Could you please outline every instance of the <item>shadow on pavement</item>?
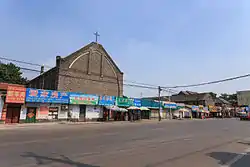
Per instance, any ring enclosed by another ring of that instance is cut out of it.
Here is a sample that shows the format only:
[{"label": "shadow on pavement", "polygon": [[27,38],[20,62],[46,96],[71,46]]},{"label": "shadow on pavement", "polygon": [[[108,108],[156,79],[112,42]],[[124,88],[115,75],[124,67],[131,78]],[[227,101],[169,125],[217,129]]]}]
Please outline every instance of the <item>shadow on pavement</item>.
[{"label": "shadow on pavement", "polygon": [[250,146],[250,142],[243,141],[245,142],[241,141],[237,143],[241,144],[248,145]]},{"label": "shadow on pavement", "polygon": [[217,160],[217,162],[218,160],[220,165],[224,165],[228,163],[230,161],[238,156],[238,155],[237,153],[221,152],[210,152],[212,153],[208,153],[207,155]]},{"label": "shadow on pavement", "polygon": [[36,161],[36,165],[40,166],[45,165],[52,164],[53,166],[53,163],[60,163],[66,165],[71,165],[73,167],[101,167],[99,166],[95,166],[82,163],[73,161],[67,157],[63,155],[60,155],[60,158],[54,158],[45,156],[41,156],[31,152],[26,152],[25,155],[20,155],[23,157],[30,158],[34,158]]},{"label": "shadow on pavement", "polygon": [[224,165],[230,167],[249,167],[250,165],[250,155],[248,153],[244,154],[233,153],[225,152],[210,152],[212,153],[208,153],[207,155],[219,161],[219,165]]}]

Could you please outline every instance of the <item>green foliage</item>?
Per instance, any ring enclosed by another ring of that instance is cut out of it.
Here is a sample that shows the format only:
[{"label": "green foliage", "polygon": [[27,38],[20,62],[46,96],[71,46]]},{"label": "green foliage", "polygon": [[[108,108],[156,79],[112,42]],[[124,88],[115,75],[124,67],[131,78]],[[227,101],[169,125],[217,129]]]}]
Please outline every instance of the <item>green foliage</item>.
[{"label": "green foliage", "polygon": [[232,94],[222,93],[219,97],[224,99],[230,102],[237,102],[237,94]]},{"label": "green foliage", "polygon": [[28,81],[27,78],[22,77],[22,73],[20,67],[19,67],[12,63],[5,64],[1,63],[0,66],[0,82],[3,82],[15,84],[27,84]]}]

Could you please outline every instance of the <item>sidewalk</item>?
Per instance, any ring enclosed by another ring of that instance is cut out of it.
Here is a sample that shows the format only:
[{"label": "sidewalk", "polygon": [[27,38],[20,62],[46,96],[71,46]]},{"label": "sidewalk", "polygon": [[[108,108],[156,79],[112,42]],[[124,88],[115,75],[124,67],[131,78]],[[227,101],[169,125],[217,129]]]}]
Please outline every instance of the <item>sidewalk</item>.
[{"label": "sidewalk", "polygon": [[12,124],[0,124],[0,130],[14,129],[21,128],[27,128],[44,127],[52,126],[69,125],[85,125],[83,124],[90,125],[110,125],[114,124],[118,125],[133,124],[153,123],[169,122],[181,122],[184,120],[175,120],[163,119],[159,122],[158,119],[152,119],[150,120],[143,120],[131,122],[129,121],[118,121],[100,122],[71,122],[67,121],[53,122],[35,123],[30,123]]}]

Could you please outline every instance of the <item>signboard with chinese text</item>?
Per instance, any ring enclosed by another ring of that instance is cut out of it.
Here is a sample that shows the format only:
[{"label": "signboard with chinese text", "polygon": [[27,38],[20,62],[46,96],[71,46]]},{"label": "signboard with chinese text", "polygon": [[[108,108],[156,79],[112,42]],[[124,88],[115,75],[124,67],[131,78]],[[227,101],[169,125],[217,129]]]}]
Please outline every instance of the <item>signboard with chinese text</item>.
[{"label": "signboard with chinese text", "polygon": [[160,103],[157,101],[146,99],[142,99],[141,102],[143,107],[154,108],[159,108],[160,107]]},{"label": "signboard with chinese text", "polygon": [[98,103],[98,96],[96,95],[91,95],[76,93],[70,93],[69,98],[70,102],[68,103],[73,104],[78,104],[93,105],[97,105]]},{"label": "signboard with chinese text", "polygon": [[132,99],[125,97],[116,97],[116,105],[119,106],[128,107],[133,105],[133,99]]},{"label": "signboard with chinese text", "polygon": [[7,91],[6,99],[6,103],[21,103],[21,104],[25,103],[25,99],[26,89],[25,87],[15,86],[8,86]]},{"label": "signboard with chinese text", "polygon": [[133,106],[139,107],[143,106],[141,104],[141,99],[133,99]]},{"label": "signboard with chinese text", "polygon": [[68,92],[64,92],[49,90],[35,89],[31,88],[27,88],[26,93],[26,102],[32,102],[49,103],[54,103],[67,104],[69,100],[69,96]]},{"label": "signboard with chinese text", "polygon": [[99,96],[99,103],[97,104],[105,106],[110,106],[115,105],[115,96]]},{"label": "signboard with chinese text", "polygon": [[170,108],[168,109],[172,108],[170,109],[176,109],[177,108],[177,104],[175,103],[164,103],[164,108]]}]

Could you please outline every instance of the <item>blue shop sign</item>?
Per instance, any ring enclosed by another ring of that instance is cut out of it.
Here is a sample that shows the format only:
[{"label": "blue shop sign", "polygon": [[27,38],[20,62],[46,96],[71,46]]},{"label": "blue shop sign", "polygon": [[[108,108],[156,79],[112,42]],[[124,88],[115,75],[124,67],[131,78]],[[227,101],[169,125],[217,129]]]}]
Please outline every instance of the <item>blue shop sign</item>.
[{"label": "blue shop sign", "polygon": [[133,105],[137,107],[141,107],[142,105],[141,99],[133,99]]},{"label": "blue shop sign", "polygon": [[101,105],[106,106],[110,106],[115,105],[115,96],[99,96],[99,100],[98,104]]},{"label": "blue shop sign", "polygon": [[177,108],[177,104],[175,103],[164,103],[164,108],[168,108],[175,109]]},{"label": "blue shop sign", "polygon": [[64,92],[49,90],[35,89],[31,88],[27,88],[26,91],[26,102],[32,102],[49,103],[56,103],[67,104],[69,101],[69,94],[68,92]]}]

